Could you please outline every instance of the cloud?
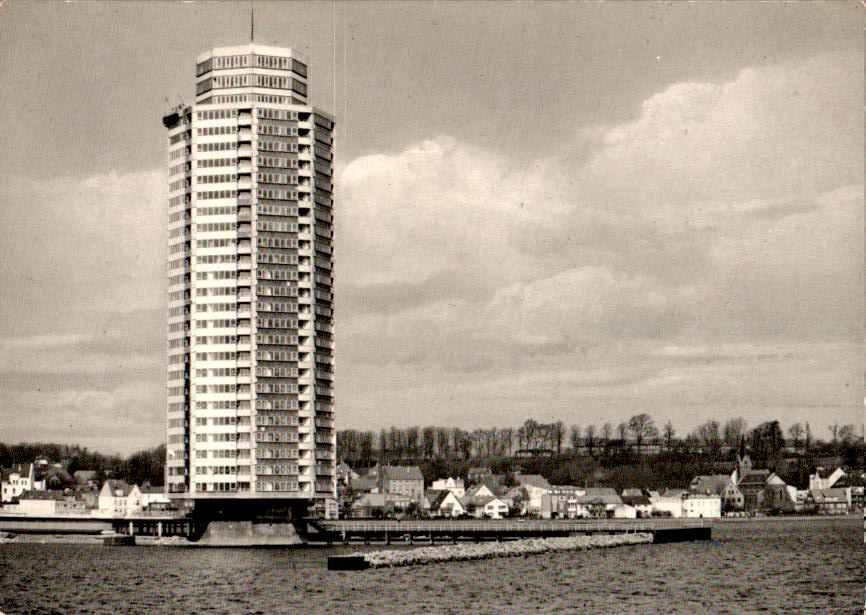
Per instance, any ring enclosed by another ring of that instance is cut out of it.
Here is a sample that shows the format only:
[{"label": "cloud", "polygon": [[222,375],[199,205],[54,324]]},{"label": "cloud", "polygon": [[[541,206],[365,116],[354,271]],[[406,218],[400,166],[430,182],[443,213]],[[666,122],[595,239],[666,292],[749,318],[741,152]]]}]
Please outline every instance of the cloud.
[{"label": "cloud", "polygon": [[[530,417],[584,424],[619,421],[640,410],[687,429],[711,416],[803,420],[820,407],[822,416],[849,423],[862,414],[862,131],[848,128],[862,113],[858,58],[829,56],[783,65],[749,67],[727,80],[675,83],[648,97],[631,120],[616,126],[576,126],[542,156],[486,149],[449,135],[434,136],[399,151],[363,156],[338,167],[336,210],[336,381],[339,425],[371,428],[396,423],[512,424]],[[161,171],[35,181],[4,178],[0,199],[0,241],[0,281],[6,291],[0,299],[0,378],[3,434],[63,433],[63,416],[73,422],[66,433],[134,448],[161,441],[164,423],[165,177]]]},{"label": "cloud", "polygon": [[[791,64],[748,67],[727,81],[675,83],[646,99],[635,119],[617,126],[576,128],[572,139],[537,159],[483,149],[444,135],[398,152],[358,158],[339,170],[338,265],[338,369],[357,391],[337,382],[339,395],[365,418],[399,416],[401,404],[423,408],[423,416],[444,412],[480,416],[518,415],[538,400],[566,417],[626,415],[635,405],[690,421],[707,412],[763,414],[788,406],[801,417],[824,398],[837,415],[859,416],[860,352],[862,307],[862,131],[848,129],[860,110],[859,62],[847,56],[825,56]],[[586,400],[577,411],[568,400]]]},{"label": "cloud", "polygon": [[0,330],[20,331],[24,324],[17,315],[27,313],[44,327],[43,319],[63,318],[62,311],[131,311],[146,308],[162,308],[164,300],[166,221],[166,184],[163,170],[121,174],[113,172],[81,178],[61,177],[39,182],[21,178],[4,178],[0,199],[0,227],[9,230],[0,237],[0,278],[9,292],[0,304]]},{"label": "cloud", "polygon": [[61,177],[42,182],[4,177],[0,205],[0,282],[5,291],[0,299],[0,390],[4,391],[0,429],[6,438],[70,441],[126,452],[160,442],[164,430],[165,198],[165,174],[161,171],[119,174],[114,172],[86,177]]}]

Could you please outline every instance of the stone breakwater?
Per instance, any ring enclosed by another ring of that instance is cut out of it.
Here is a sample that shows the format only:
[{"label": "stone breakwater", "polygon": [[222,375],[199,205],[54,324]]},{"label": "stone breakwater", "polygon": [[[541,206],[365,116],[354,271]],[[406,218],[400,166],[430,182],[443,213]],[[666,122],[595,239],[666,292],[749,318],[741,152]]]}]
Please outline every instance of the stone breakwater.
[{"label": "stone breakwater", "polygon": [[508,542],[468,543],[452,545],[421,547],[408,550],[393,550],[365,553],[363,557],[368,566],[373,568],[405,566],[452,561],[470,560],[538,554],[557,551],[584,550],[618,546],[653,543],[652,533],[622,533],[611,535],[576,536],[538,539],[527,539]]}]

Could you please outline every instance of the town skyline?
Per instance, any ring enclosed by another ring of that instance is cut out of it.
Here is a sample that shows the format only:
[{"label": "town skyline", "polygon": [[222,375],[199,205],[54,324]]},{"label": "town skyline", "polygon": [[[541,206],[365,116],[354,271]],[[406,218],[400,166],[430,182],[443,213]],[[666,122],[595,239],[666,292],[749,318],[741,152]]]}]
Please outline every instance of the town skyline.
[{"label": "town skyline", "polygon": [[[749,424],[811,422],[817,436],[826,440],[825,425],[863,423],[862,63],[858,5],[641,5],[633,4],[469,5],[347,5],[256,5],[256,43],[299,49],[311,66],[310,98],[336,114],[335,416],[338,430],[440,425],[474,429],[533,420],[583,425],[617,424],[642,411],[685,434],[708,420],[744,416]],[[5,290],[0,307],[0,440],[75,442],[111,453],[138,451],[165,441],[166,164],[161,114],[182,99],[191,104],[195,56],[215,46],[245,43],[249,33],[248,4],[6,4],[0,7],[0,117],[0,140],[17,145],[0,150],[0,282]],[[163,25],[201,24],[189,38]]]}]

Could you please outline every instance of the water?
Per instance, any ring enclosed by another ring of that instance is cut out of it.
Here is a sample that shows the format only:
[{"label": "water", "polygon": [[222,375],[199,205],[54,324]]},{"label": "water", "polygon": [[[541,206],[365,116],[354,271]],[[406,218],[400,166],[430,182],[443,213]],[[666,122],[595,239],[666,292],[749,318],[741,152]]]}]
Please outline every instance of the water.
[{"label": "water", "polygon": [[327,555],[358,551],[358,547],[274,549],[201,549],[158,547],[106,547],[87,545],[0,544],[0,610],[7,615],[39,614],[206,613],[430,613],[620,613],[730,614],[751,613],[863,613],[864,601],[864,561],[862,520],[850,519],[769,520],[717,525],[712,542],[633,546],[587,552],[551,553],[537,556],[350,572],[327,572]]}]

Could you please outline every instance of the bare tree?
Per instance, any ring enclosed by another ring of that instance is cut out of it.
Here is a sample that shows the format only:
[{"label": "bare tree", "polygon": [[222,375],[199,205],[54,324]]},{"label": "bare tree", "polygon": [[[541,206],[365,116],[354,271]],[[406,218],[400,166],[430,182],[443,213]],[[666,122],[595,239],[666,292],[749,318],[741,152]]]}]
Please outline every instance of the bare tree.
[{"label": "bare tree", "polygon": [[715,456],[719,454],[721,446],[721,436],[719,432],[719,423],[714,420],[710,420],[697,427],[697,434],[705,453]]},{"label": "bare tree", "polygon": [[565,427],[562,421],[556,421],[550,425],[551,439],[558,456],[561,454],[562,444],[565,437]]},{"label": "bare tree", "polygon": [[501,435],[504,453],[507,457],[511,457],[512,453],[513,445],[513,440],[514,432],[513,428],[509,427],[504,429],[500,432]]},{"label": "bare tree", "polygon": [[459,433],[459,450],[462,454],[463,459],[467,460],[471,459],[473,448],[473,440],[470,433],[460,430]]},{"label": "bare tree", "polygon": [[417,461],[419,454],[420,430],[418,427],[414,426],[407,429],[405,433],[406,449],[408,455],[413,461]]},{"label": "bare tree", "polygon": [[449,455],[449,437],[447,429],[443,427],[437,427],[436,432],[437,448],[438,456],[443,459],[447,459]]},{"label": "bare tree", "polygon": [[628,424],[628,430],[633,436],[639,455],[641,452],[644,441],[658,437],[658,431],[651,416],[646,413],[641,413],[630,418]]},{"label": "bare tree", "polygon": [[381,429],[379,435],[379,446],[378,444],[379,451],[380,463],[386,463],[387,459],[388,451],[388,433],[385,429]]},{"label": "bare tree", "polygon": [[847,424],[839,427],[839,439],[845,446],[849,446],[856,436],[856,427],[852,424]]},{"label": "bare tree", "polygon": [[402,431],[392,425],[389,431],[390,448],[391,457],[394,462],[398,463],[403,459],[405,451]]},{"label": "bare tree", "polygon": [[569,432],[569,439],[572,450],[572,455],[576,457],[579,453],[580,441],[580,428],[576,425],[572,425]]},{"label": "bare tree", "polygon": [[594,425],[591,424],[586,427],[584,431],[585,437],[585,445],[590,456],[593,454],[593,449],[595,441],[596,433],[596,429]]},{"label": "bare tree", "polygon": [[427,426],[423,429],[422,434],[422,445],[421,445],[424,458],[428,460],[432,460],[435,452],[435,428]]},{"label": "bare tree", "polygon": [[534,419],[528,419],[523,426],[525,444],[525,448],[530,449],[537,448],[536,442],[536,438],[538,434],[538,429],[539,425]]},{"label": "bare tree", "polygon": [[788,432],[792,440],[793,446],[795,451],[799,449],[799,440],[803,437],[804,433],[803,427],[800,422],[795,422],[789,427]]},{"label": "bare tree", "polygon": [[613,428],[609,422],[605,422],[602,427],[601,433],[604,442],[605,452],[609,445],[613,435]]},{"label": "bare tree", "polygon": [[361,434],[360,446],[359,447],[360,461],[364,466],[369,467],[373,460],[373,456],[372,452],[373,450],[374,432],[370,431],[366,431]]},{"label": "bare tree", "polygon": [[832,441],[834,453],[835,456],[838,456],[839,446],[839,436],[840,426],[837,424],[833,424],[828,428],[832,435]]},{"label": "bare tree", "polygon": [[747,422],[741,417],[737,417],[728,420],[723,427],[723,438],[726,445],[731,449],[737,449],[745,436],[747,431]]},{"label": "bare tree", "polygon": [[663,438],[665,445],[665,449],[669,452],[672,448],[673,440],[675,436],[675,430],[670,420],[668,420],[665,424],[663,428]]},{"label": "bare tree", "polygon": [[628,425],[626,422],[622,422],[617,425],[616,432],[619,439],[622,443],[625,443],[627,439],[628,429]]}]

